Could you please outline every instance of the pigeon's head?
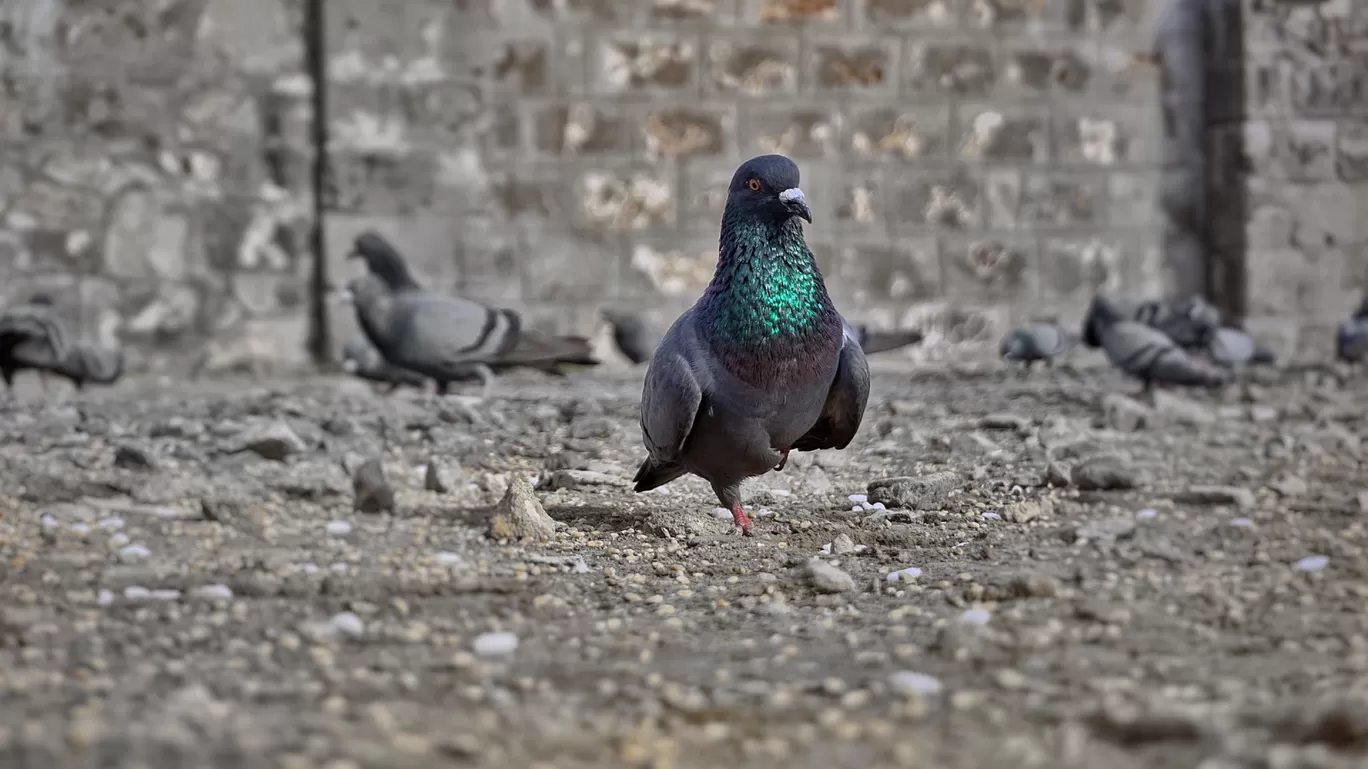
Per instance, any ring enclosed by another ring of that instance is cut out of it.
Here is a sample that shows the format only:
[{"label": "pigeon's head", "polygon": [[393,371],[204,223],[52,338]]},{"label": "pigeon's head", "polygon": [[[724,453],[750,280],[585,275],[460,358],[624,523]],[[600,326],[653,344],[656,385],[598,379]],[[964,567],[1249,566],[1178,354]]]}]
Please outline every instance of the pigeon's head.
[{"label": "pigeon's head", "polygon": [[753,217],[782,223],[797,215],[811,224],[811,213],[799,184],[799,171],[797,165],[786,156],[772,154],[759,156],[745,162],[737,169],[730,184],[727,208]]},{"label": "pigeon's head", "polygon": [[374,231],[365,231],[356,237],[349,258],[363,258],[369,271],[378,276],[392,289],[418,288],[418,285],[409,272],[402,256],[391,243]]},{"label": "pigeon's head", "polygon": [[387,297],[389,290],[385,282],[379,277],[370,273],[354,278],[347,283],[344,294],[350,302],[358,307],[368,307]]}]

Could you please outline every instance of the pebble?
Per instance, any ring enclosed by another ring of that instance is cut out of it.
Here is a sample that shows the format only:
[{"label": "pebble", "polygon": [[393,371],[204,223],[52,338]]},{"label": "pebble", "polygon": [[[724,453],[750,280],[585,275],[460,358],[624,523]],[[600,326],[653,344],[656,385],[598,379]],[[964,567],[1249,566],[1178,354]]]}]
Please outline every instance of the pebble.
[{"label": "pebble", "polygon": [[142,600],[150,597],[151,593],[148,589],[140,586],[129,586],[124,589],[124,598],[132,600]]},{"label": "pebble", "polygon": [[1158,511],[1152,508],[1147,508],[1137,511],[1136,516],[1138,519],[1147,520],[1156,518],[1158,514]]},{"label": "pebble", "polygon": [[120,549],[119,554],[120,558],[126,561],[131,561],[142,560],[150,557],[151,553],[147,547],[141,544],[129,544]]},{"label": "pebble", "polygon": [[118,517],[109,517],[101,519],[97,522],[97,526],[107,530],[115,530],[123,528],[125,525],[125,519]]},{"label": "pebble", "polygon": [[197,598],[215,600],[223,600],[232,599],[234,596],[232,589],[226,585],[218,583],[198,587],[191,591],[191,595]]},{"label": "pebble", "polygon": [[1152,420],[1152,412],[1148,407],[1129,397],[1118,393],[1111,393],[1103,397],[1101,405],[1107,425],[1112,429],[1121,432],[1134,432],[1145,428]]},{"label": "pebble", "polygon": [[109,545],[114,548],[121,548],[129,544],[130,540],[127,534],[121,532],[117,532],[109,538]]},{"label": "pebble", "polygon": [[377,459],[370,459],[356,468],[352,478],[352,484],[354,496],[353,505],[354,510],[365,513],[374,513],[393,512],[395,508],[395,494],[385,475],[383,464]]},{"label": "pebble", "polygon": [[342,536],[348,534],[352,531],[352,526],[349,522],[341,520],[334,520],[327,523],[325,529],[329,535],[338,536]]},{"label": "pebble", "polygon": [[1301,558],[1293,564],[1293,568],[1298,571],[1307,572],[1317,572],[1325,569],[1329,564],[1330,558],[1325,555],[1312,555]]},{"label": "pebble", "polygon": [[715,518],[731,521],[734,517],[731,511],[722,507],[715,507],[712,512]]},{"label": "pebble", "polygon": [[966,624],[982,626],[987,624],[991,618],[991,613],[987,610],[979,608],[965,610],[959,617],[959,621]]},{"label": "pebble", "polygon": [[141,447],[127,444],[118,447],[114,453],[113,464],[116,468],[144,471],[149,471],[157,469],[157,463],[148,451]]},{"label": "pebble", "polygon": [[855,581],[849,574],[835,566],[818,558],[813,558],[808,560],[805,566],[805,570],[809,583],[820,592],[829,593],[837,593],[848,592],[855,589]]},{"label": "pebble", "polygon": [[453,566],[462,563],[463,559],[458,553],[447,551],[440,551],[434,555],[433,559],[435,564],[439,566]]},{"label": "pebble", "polygon": [[514,633],[506,631],[483,633],[475,638],[472,643],[472,649],[476,655],[484,657],[506,656],[512,654],[519,646],[519,637]]},{"label": "pebble", "polygon": [[1134,489],[1140,484],[1140,479],[1136,470],[1130,465],[1113,456],[1098,456],[1081,462],[1071,470],[1071,480],[1074,486],[1081,490],[1090,491]]},{"label": "pebble", "polygon": [[114,596],[113,592],[107,589],[102,589],[98,591],[96,600],[98,605],[105,606],[111,605],[114,600]]},{"label": "pebble", "polygon": [[44,514],[39,518],[40,525],[45,529],[54,529],[60,526],[60,521],[50,514]]},{"label": "pebble", "polygon": [[994,520],[992,521],[1002,520],[1002,516],[998,513],[994,512],[985,512],[980,514],[982,519],[989,520]]},{"label": "pebble", "polygon": [[923,571],[917,567],[908,567],[903,569],[891,572],[886,575],[886,580],[891,583],[895,583],[901,581],[909,582],[921,576]]},{"label": "pebble", "polygon": [[450,493],[454,487],[452,476],[443,463],[435,458],[431,458],[424,469],[424,488],[428,491],[441,494]]},{"label": "pebble", "polygon": [[496,507],[490,521],[488,532],[489,536],[496,539],[539,540],[549,540],[555,535],[556,522],[548,516],[526,478],[517,474],[511,478],[503,497]]},{"label": "pebble", "polygon": [[868,496],[865,494],[850,494],[848,500],[855,505],[862,505],[868,502]]},{"label": "pebble", "polygon": [[889,683],[892,689],[903,694],[919,694],[925,696],[933,696],[941,694],[944,688],[942,681],[931,675],[910,671],[899,671],[892,674],[889,679]]},{"label": "pebble", "polygon": [[277,461],[283,461],[289,456],[301,453],[307,450],[306,444],[288,424],[277,421],[251,432],[242,439],[238,451],[250,451],[264,458]]},{"label": "pebble", "polygon": [[1181,504],[1206,505],[1230,505],[1242,510],[1246,510],[1254,507],[1256,501],[1253,492],[1245,488],[1230,486],[1207,486],[1197,485],[1175,495],[1173,500]]},{"label": "pebble", "polygon": [[950,491],[962,485],[963,480],[958,473],[950,471],[942,471],[918,476],[903,476],[870,481],[868,488],[869,499],[896,508],[912,510],[936,510],[944,508],[946,499]]},{"label": "pebble", "polygon": [[837,555],[843,555],[855,552],[856,548],[855,544],[848,534],[842,533],[837,536],[830,545],[830,552]]},{"label": "pebble", "polygon": [[1252,520],[1246,517],[1238,517],[1229,521],[1229,525],[1241,528],[1254,528],[1255,524]]},{"label": "pebble", "polygon": [[363,621],[355,614],[351,612],[342,612],[332,617],[329,621],[328,625],[331,630],[343,636],[355,638],[364,634],[365,627]]},{"label": "pebble", "polygon": [[178,600],[182,594],[180,590],[172,589],[156,589],[150,591],[149,596],[153,600],[171,601]]}]

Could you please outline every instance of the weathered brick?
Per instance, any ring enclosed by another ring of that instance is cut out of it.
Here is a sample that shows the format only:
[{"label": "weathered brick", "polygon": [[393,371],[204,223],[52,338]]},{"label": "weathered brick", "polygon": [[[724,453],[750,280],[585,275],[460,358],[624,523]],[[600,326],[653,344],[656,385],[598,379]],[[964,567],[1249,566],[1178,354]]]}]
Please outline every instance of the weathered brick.
[{"label": "weathered brick", "polygon": [[740,0],[739,18],[743,24],[788,24],[844,26],[846,19],[845,15],[847,3],[840,0]]},{"label": "weathered brick", "polygon": [[922,105],[915,108],[901,109],[887,106],[869,107],[855,110],[849,135],[849,150],[854,156],[888,158],[906,161],[932,159],[946,156],[949,149],[949,106]]},{"label": "weathered brick", "polygon": [[574,219],[574,207],[570,202],[560,175],[546,169],[538,171],[521,169],[515,172],[493,173],[488,180],[487,190],[481,189],[485,185],[475,185],[489,203],[489,210],[506,221],[526,218],[564,222]]},{"label": "weathered brick", "polygon": [[1072,238],[1053,237],[1044,239],[1040,255],[1039,300],[1046,303],[1071,303],[1080,306],[1097,293],[1133,296],[1153,295],[1158,287],[1153,284],[1153,278],[1160,274],[1158,248],[1152,243],[1136,240],[1096,237]]},{"label": "weathered brick", "polygon": [[617,294],[618,272],[623,260],[624,244],[620,236],[608,233],[577,233],[573,235],[558,231],[524,228],[520,231],[519,244],[521,278],[524,298],[531,302],[591,303]]},{"label": "weathered brick", "polygon": [[429,207],[434,197],[436,168],[430,153],[408,151],[398,152],[366,150],[365,146],[335,149],[330,156],[331,185],[327,197],[329,209],[340,212],[365,213],[409,214]]},{"label": "weathered brick", "polygon": [[583,173],[577,181],[575,189],[579,222],[592,229],[627,231],[661,227],[673,227],[676,221],[675,185],[670,176],[655,169],[634,168],[622,170],[597,169]]},{"label": "weathered brick", "polygon": [[727,196],[731,178],[735,171],[735,163],[723,161],[690,160],[681,169],[681,210],[682,223],[690,232],[717,233]]},{"label": "weathered brick", "polygon": [[555,90],[556,75],[552,70],[553,51],[551,42],[547,39],[533,38],[503,41],[498,44],[490,68],[493,82],[500,90],[525,96],[544,94]]},{"label": "weathered brick", "polygon": [[567,21],[609,23],[623,21],[629,18],[632,8],[630,4],[625,4],[611,0],[528,0],[532,8],[540,14],[557,22]]},{"label": "weathered brick", "polygon": [[1106,178],[1098,175],[1055,173],[1028,173],[1024,179],[1020,209],[1020,220],[1025,224],[1051,226],[1088,226],[1105,222],[1106,192]]},{"label": "weathered brick", "polygon": [[1291,69],[1287,83],[1289,103],[1296,114],[1310,116],[1347,114],[1361,107],[1368,98],[1368,65],[1360,61],[1340,59],[1331,59],[1316,64],[1308,63]]},{"label": "weathered brick", "polygon": [[1078,93],[1086,90],[1094,80],[1094,65],[1081,41],[1074,44],[1057,43],[1047,46],[1008,46],[1001,54],[1001,73],[999,90],[1005,95],[1021,95],[1034,96],[1053,92],[1064,93]]},{"label": "weathered brick", "polygon": [[839,293],[838,303],[845,298],[847,304],[857,306],[890,301],[903,302],[923,301],[938,298],[942,295],[939,247],[934,237],[902,239],[895,244],[854,242],[833,248],[830,264],[823,273],[829,287]]},{"label": "weathered brick", "polygon": [[824,106],[807,104],[765,102],[745,102],[740,105],[740,123],[739,138],[741,155],[751,157],[759,154],[778,153],[799,160],[833,157],[840,153],[840,139],[843,122],[841,110],[835,105]]},{"label": "weathered brick", "polygon": [[947,295],[968,301],[993,302],[1026,302],[1034,296],[1037,259],[1035,240],[1031,237],[982,234],[951,238],[944,242],[941,262]]},{"label": "weathered brick", "polygon": [[1077,105],[1069,109],[1056,110],[1053,117],[1055,142],[1060,162],[1107,166],[1154,163],[1159,157],[1158,139],[1153,111],[1117,105],[1098,107]]},{"label": "weathered brick", "polygon": [[834,225],[843,231],[861,233],[882,231],[887,225],[884,203],[887,196],[883,175],[878,168],[864,167],[848,168],[842,170],[840,181],[834,185]]},{"label": "weathered brick", "polygon": [[504,221],[491,217],[463,217],[457,235],[453,240],[453,261],[456,267],[456,274],[452,281],[452,288],[456,293],[486,302],[504,304],[520,300],[523,296],[522,277],[523,253],[516,229],[508,227]]},{"label": "weathered brick", "polygon": [[1018,227],[1020,223],[1020,209],[1023,190],[1023,175],[1020,170],[1012,168],[994,168],[984,173],[984,207],[987,226],[996,229],[1010,229]]},{"label": "weathered brick", "polygon": [[692,38],[639,35],[629,36],[620,33],[613,36],[599,40],[595,52],[593,88],[600,91],[617,92],[636,90],[659,91],[675,91],[695,86],[697,82],[696,61],[698,52],[696,43]]},{"label": "weathered brick", "polygon": [[1343,121],[1338,125],[1337,146],[1337,171],[1339,179],[1345,182],[1355,183],[1368,181],[1368,120]]},{"label": "weathered brick", "polygon": [[708,46],[707,81],[709,87],[721,92],[755,95],[773,93],[791,93],[797,90],[799,75],[799,41],[796,36],[771,33],[761,36],[729,37],[712,41]]},{"label": "weathered brick", "polygon": [[1050,158],[1049,125],[1048,118],[1038,110],[1016,109],[1000,109],[991,107],[967,105],[960,110],[960,136],[958,142],[958,153],[962,158],[972,159],[1044,163]]},{"label": "weathered brick", "polygon": [[729,107],[681,107],[649,110],[641,122],[642,139],[646,155],[653,159],[664,157],[675,158],[694,156],[717,156],[729,150],[734,143],[735,127],[735,112]]},{"label": "weathered brick", "polygon": [[1112,227],[1145,227],[1153,224],[1155,216],[1155,202],[1157,198],[1157,174],[1152,172],[1140,172],[1134,173],[1114,172],[1107,175],[1108,205],[1108,224]]},{"label": "weathered brick", "polygon": [[1078,5],[1078,0],[972,0],[967,15],[968,23],[972,26],[985,29],[1004,30],[1026,27],[1035,28],[1046,28],[1063,24],[1065,12],[1077,13],[1073,6]]},{"label": "weathered brick", "polygon": [[904,88],[911,93],[979,96],[987,94],[997,82],[997,71],[990,42],[982,40],[920,41],[909,46],[904,69]]},{"label": "weathered brick", "polygon": [[824,39],[813,42],[812,81],[820,90],[889,91],[897,88],[896,68],[897,48],[896,41],[878,38],[860,39],[847,37],[839,39]]},{"label": "weathered brick", "polygon": [[866,25],[876,28],[892,28],[934,29],[956,26],[964,12],[965,0],[864,0],[864,13]]},{"label": "weathered brick", "polygon": [[947,230],[968,230],[978,228],[982,223],[980,181],[969,168],[960,167],[941,171],[920,171],[914,174],[897,174],[893,184],[890,207],[893,226],[899,230],[929,228]]},{"label": "weathered brick", "polygon": [[1336,320],[1336,312],[1358,300],[1360,289],[1354,283],[1348,255],[1342,249],[1331,247],[1303,247],[1291,249],[1252,250],[1247,254],[1248,286],[1248,313],[1254,315],[1292,314],[1303,319]]},{"label": "weathered brick", "polygon": [[[1148,33],[1147,20],[1157,15],[1153,4],[1147,0],[1086,0],[1086,25],[1088,29],[1105,32],[1137,31],[1143,33]],[[1083,5],[1083,0],[1066,0],[1065,5],[1071,15],[1077,13],[1077,7]]]},{"label": "weathered brick", "polygon": [[716,266],[718,251],[718,243],[716,233],[710,237],[700,233],[681,238],[632,238],[627,259],[627,268],[623,277],[623,296],[691,302],[700,295],[711,279]]},{"label": "weathered brick", "polygon": [[634,123],[620,110],[606,109],[589,102],[578,101],[570,104],[553,104],[534,109],[533,128],[534,147],[540,152],[556,155],[593,155],[610,154],[629,155],[634,147]]},{"label": "weathered brick", "polygon": [[650,0],[649,17],[650,22],[675,23],[689,22],[700,24],[706,23],[724,25],[732,20],[736,14],[735,0]]},{"label": "weathered brick", "polygon": [[1328,181],[1336,178],[1336,124],[1329,121],[1292,121],[1282,127],[1275,144],[1278,163],[1281,167],[1283,177],[1293,181]]}]

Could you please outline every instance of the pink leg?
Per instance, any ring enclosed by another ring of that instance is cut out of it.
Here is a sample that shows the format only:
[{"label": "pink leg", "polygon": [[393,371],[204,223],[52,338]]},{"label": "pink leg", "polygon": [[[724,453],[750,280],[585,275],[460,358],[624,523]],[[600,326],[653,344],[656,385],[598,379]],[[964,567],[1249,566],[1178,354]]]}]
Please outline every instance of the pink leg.
[{"label": "pink leg", "polygon": [[732,509],[735,524],[740,528],[743,536],[753,536],[752,531],[753,527],[751,521],[743,510],[740,504],[736,504]]}]

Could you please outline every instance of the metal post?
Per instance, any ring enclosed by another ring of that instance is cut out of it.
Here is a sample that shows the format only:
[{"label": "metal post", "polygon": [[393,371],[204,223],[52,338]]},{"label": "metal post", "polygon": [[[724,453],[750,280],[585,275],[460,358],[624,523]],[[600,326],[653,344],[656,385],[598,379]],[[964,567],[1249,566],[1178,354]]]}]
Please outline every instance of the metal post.
[{"label": "metal post", "polygon": [[329,276],[324,225],[328,182],[328,121],[327,98],[328,83],[325,38],[324,0],[307,0],[303,31],[306,55],[306,65],[312,84],[312,216],[310,242],[313,260],[310,293],[310,327],[309,350],[317,366],[328,366],[331,360],[331,334],[328,309]]}]

